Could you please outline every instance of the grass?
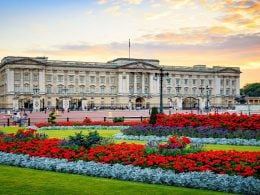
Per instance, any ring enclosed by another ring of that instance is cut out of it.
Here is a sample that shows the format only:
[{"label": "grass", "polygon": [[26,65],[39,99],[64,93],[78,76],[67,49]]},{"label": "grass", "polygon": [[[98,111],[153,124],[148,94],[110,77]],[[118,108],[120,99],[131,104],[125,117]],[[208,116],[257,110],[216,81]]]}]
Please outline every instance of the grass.
[{"label": "grass", "polygon": [[[260,151],[260,146],[247,146],[227,145],[207,144],[205,146],[206,151],[207,150],[228,150],[247,151]],[[77,132],[83,131],[83,134],[88,134],[90,130],[82,130],[78,129],[80,130],[42,130],[41,132],[48,134],[49,137],[52,138],[66,138],[71,135],[73,135]],[[104,137],[110,137],[115,134],[120,133],[120,130],[97,130],[100,135]],[[0,127],[0,131],[2,131],[6,133],[13,133],[17,131],[18,127]],[[120,143],[124,142],[131,143],[143,144],[147,143],[147,141],[129,140],[116,140],[116,143]]]},{"label": "grass", "polygon": [[1,175],[0,180],[0,194],[64,194],[89,194],[93,195],[98,194],[104,194],[108,195],[113,194],[118,194],[122,195],[127,194],[160,194],[164,195],[169,194],[181,194],[216,195],[227,194],[225,193],[195,189],[160,185],[148,184],[141,183],[137,182],[132,182],[101,178],[84,176],[71,174],[60,173],[37,170],[15,167],[0,165],[0,171]]}]

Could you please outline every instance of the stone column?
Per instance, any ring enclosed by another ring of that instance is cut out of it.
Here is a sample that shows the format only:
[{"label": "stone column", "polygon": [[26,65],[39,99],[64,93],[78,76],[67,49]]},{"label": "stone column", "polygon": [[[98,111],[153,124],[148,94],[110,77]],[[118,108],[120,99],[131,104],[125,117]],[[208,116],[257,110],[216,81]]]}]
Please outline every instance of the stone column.
[{"label": "stone column", "polygon": [[35,112],[39,112],[40,110],[40,96],[38,95],[34,95],[33,98],[33,111]]},{"label": "stone column", "polygon": [[134,73],[134,94],[138,93],[137,92],[137,77],[136,79],[137,75],[138,74]]},{"label": "stone column", "polygon": [[82,110],[87,110],[88,104],[87,103],[87,99],[83,98],[85,99],[82,99]]},{"label": "stone column", "polygon": [[145,75],[146,74],[142,73],[142,94],[146,93],[145,92]]},{"label": "stone column", "polygon": [[149,91],[152,96],[154,92],[153,85],[154,84],[153,81],[154,83],[153,76],[154,76],[153,73],[150,73],[149,78],[149,85],[150,83],[149,90]]},{"label": "stone column", "polygon": [[63,108],[66,112],[69,108],[69,100],[71,100],[67,97],[64,97],[63,100]]},{"label": "stone column", "polygon": [[18,111],[19,109],[19,101],[18,97],[14,97],[13,100],[13,109],[14,111]]},{"label": "stone column", "polygon": [[39,92],[42,93],[46,93],[45,88],[45,70],[40,70],[39,73]]},{"label": "stone column", "polygon": [[10,92],[14,92],[14,71],[10,69],[7,69],[7,81],[6,79],[7,83],[7,92],[9,93]]},{"label": "stone column", "polygon": [[118,78],[118,93],[121,94],[123,93],[123,84],[122,73],[119,73]]},{"label": "stone column", "polygon": [[182,97],[177,97],[177,108],[178,110],[182,110]]}]

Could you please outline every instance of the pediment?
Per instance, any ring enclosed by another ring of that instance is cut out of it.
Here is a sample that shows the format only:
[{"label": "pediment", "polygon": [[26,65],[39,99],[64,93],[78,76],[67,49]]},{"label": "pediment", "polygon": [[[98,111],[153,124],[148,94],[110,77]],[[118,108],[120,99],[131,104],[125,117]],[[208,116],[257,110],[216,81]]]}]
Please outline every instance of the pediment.
[{"label": "pediment", "polygon": [[17,64],[22,65],[20,64],[25,65],[45,65],[45,63],[41,61],[35,59],[29,58],[23,58],[21,59],[16,59],[8,62],[8,64]]},{"label": "pediment", "polygon": [[155,65],[144,62],[135,62],[127,64],[126,64],[119,66],[118,67],[118,68],[131,69],[144,69],[149,70],[153,69],[151,70],[159,69],[159,67]]},{"label": "pediment", "polygon": [[240,70],[232,68],[225,68],[217,71],[220,73],[241,73]]}]

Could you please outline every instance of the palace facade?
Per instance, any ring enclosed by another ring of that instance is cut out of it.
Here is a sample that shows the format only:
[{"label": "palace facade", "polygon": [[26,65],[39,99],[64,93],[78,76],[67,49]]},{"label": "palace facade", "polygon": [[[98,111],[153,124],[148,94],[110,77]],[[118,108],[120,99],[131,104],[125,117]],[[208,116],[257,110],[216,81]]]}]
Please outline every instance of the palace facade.
[{"label": "palace facade", "polygon": [[159,60],[149,59],[118,58],[104,63],[92,62],[66,61],[48,60],[48,57],[8,57],[2,58],[0,66],[0,108],[5,109],[30,109],[39,110],[47,107],[52,108],[76,109],[107,108],[125,108],[132,109],[149,108],[153,106],[159,106],[160,102],[160,75],[162,75],[162,82],[163,104],[164,108],[188,109],[205,108],[205,106],[216,106],[227,107],[234,104],[234,97],[239,95],[240,91],[240,69],[237,67],[226,67],[218,66],[208,67],[205,65],[194,65],[193,67],[181,66],[164,66],[159,64]]}]

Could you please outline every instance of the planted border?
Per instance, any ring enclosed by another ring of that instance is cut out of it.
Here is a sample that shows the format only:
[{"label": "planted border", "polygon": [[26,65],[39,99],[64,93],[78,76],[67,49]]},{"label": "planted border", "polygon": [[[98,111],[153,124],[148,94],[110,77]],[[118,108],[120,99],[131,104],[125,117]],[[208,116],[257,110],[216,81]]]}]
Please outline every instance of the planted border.
[{"label": "planted border", "polygon": [[[236,145],[255,146],[260,146],[260,141],[255,139],[248,139],[250,140],[245,139],[235,138],[231,139],[223,138],[190,138],[192,142],[192,143],[211,144],[230,145]],[[154,135],[147,136],[143,136],[125,135],[121,133],[114,135],[114,139],[127,140],[132,140],[149,141],[153,141],[151,140],[158,141],[166,141],[172,136],[152,136]]]},{"label": "planted border", "polygon": [[75,130],[80,129],[84,130],[82,129],[88,130],[92,129],[96,130],[94,129],[110,130],[120,130],[130,127],[128,126],[110,126],[96,125],[86,126],[88,125],[85,125],[81,126],[49,126],[37,128],[39,130]]},{"label": "planted border", "polygon": [[100,177],[109,178],[147,183],[170,185],[183,187],[187,187],[227,192],[249,194],[260,194],[260,180],[253,177],[231,176],[224,174],[215,174],[211,172],[197,172],[179,173],[169,170],[165,170],[158,168],[155,169],[135,167],[131,165],[114,164],[114,165],[80,161],[74,162],[70,162],[64,159],[58,159],[39,157],[30,157],[27,155],[16,154],[0,152],[0,164],[16,166],[28,168],[59,172]]}]

